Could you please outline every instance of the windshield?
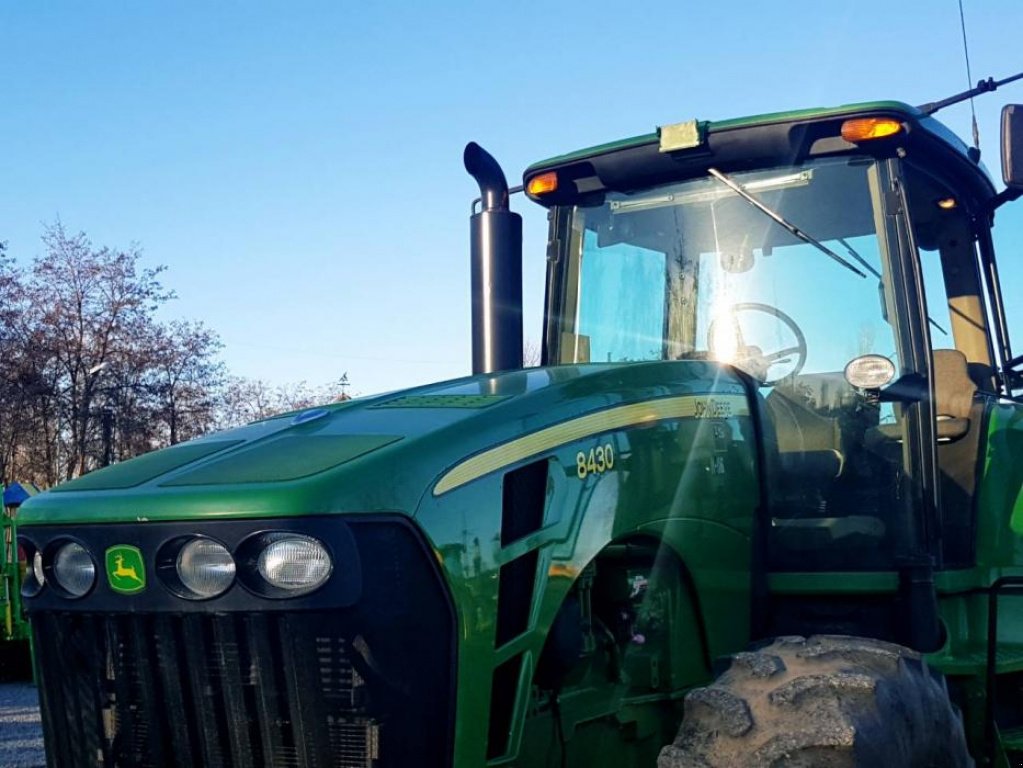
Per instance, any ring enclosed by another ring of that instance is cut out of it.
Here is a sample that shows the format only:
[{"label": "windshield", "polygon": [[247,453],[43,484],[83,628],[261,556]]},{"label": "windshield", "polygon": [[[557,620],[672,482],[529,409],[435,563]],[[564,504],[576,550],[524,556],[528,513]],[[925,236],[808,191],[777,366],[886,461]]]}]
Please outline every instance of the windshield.
[{"label": "windshield", "polygon": [[554,341],[557,361],[567,363],[694,359],[726,362],[748,373],[759,388],[768,452],[766,473],[772,510],[772,547],[775,567],[809,568],[817,557],[823,567],[884,567],[892,554],[891,500],[901,479],[903,426],[896,410],[848,384],[844,372],[849,362],[866,355],[886,357],[897,376],[901,368],[898,338],[890,318],[893,294],[887,264],[879,174],[873,160],[847,157],[815,161],[799,166],[709,176],[631,193],[611,193],[598,205],[571,210],[567,260],[562,279],[560,332]]},{"label": "windshield", "polygon": [[845,259],[842,263],[789,232],[712,176],[632,194],[612,194],[602,206],[574,209],[572,227],[577,259],[575,314],[561,343],[560,362],[616,362],[659,359],[708,358],[736,364],[763,381],[776,381],[796,373],[842,371],[850,359],[870,352],[893,358],[898,354],[883,302],[882,269],[868,163],[847,159],[819,162],[801,169],[775,169],[728,176],[762,203]]}]

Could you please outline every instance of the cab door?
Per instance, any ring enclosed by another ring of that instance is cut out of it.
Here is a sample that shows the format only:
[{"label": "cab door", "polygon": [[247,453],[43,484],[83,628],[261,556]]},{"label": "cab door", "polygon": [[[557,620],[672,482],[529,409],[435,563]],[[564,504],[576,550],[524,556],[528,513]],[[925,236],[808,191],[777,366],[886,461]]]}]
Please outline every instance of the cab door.
[{"label": "cab door", "polygon": [[977,493],[980,474],[981,447],[985,444],[990,411],[999,394],[1000,385],[992,336],[990,304],[982,269],[981,246],[987,235],[983,203],[957,192],[957,188],[940,177],[906,161],[904,168],[906,195],[912,227],[912,244],[924,293],[928,347],[933,388],[932,422],[936,467],[935,486],[937,566],[944,569],[967,568],[975,564],[977,545]]}]

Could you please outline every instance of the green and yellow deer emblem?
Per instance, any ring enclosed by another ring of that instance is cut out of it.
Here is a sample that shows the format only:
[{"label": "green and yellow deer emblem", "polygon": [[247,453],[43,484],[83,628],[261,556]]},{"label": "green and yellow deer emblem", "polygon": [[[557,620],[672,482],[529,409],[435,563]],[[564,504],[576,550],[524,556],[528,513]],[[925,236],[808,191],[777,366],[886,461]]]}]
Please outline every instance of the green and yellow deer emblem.
[{"label": "green and yellow deer emblem", "polygon": [[146,577],[144,564],[140,550],[136,547],[129,545],[117,545],[107,549],[105,555],[106,572],[109,585],[113,591],[124,594],[138,593],[146,588]]}]

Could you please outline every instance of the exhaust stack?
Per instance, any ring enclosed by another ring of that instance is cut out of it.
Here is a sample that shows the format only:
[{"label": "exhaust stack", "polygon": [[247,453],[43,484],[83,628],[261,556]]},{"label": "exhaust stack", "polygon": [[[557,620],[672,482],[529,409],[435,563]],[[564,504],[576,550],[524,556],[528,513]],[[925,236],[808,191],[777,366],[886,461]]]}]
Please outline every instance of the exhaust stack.
[{"label": "exhaust stack", "polygon": [[472,374],[488,373],[521,368],[523,343],[522,302],[522,218],[509,209],[509,190],[504,173],[495,159],[474,141],[465,147],[463,159],[466,170],[479,184],[482,209],[470,218],[472,352]]}]

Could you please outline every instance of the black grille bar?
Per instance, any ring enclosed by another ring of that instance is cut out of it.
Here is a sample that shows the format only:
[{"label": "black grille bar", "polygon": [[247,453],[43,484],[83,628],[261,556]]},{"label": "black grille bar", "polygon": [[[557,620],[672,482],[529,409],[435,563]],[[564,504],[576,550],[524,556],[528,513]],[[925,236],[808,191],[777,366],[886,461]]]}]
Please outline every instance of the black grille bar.
[{"label": "black grille bar", "polygon": [[268,621],[265,615],[258,614],[246,618],[251,640],[250,651],[252,658],[253,682],[256,686],[256,716],[263,749],[266,754],[282,755],[286,752],[285,737],[280,724],[284,722],[284,717],[277,694],[279,690],[275,673],[276,665],[270,643]]},{"label": "black grille bar", "polygon": [[[178,628],[167,615],[159,615],[154,618],[154,662],[156,666],[159,689],[163,696],[164,704],[168,712],[187,712],[183,688],[179,683],[181,666],[180,657],[180,643],[178,639]],[[165,717],[169,739],[169,747],[174,754],[181,756],[183,762],[187,761],[196,764],[192,741],[190,740],[186,721],[180,717]]]},{"label": "black grille bar", "polygon": [[216,766],[225,764],[225,756],[222,749],[223,716],[217,704],[220,680],[213,676],[214,669],[208,665],[201,616],[193,614],[183,616],[183,641],[186,663],[182,671],[187,677],[194,715],[193,728],[198,731],[198,740],[201,750],[201,765]]}]

